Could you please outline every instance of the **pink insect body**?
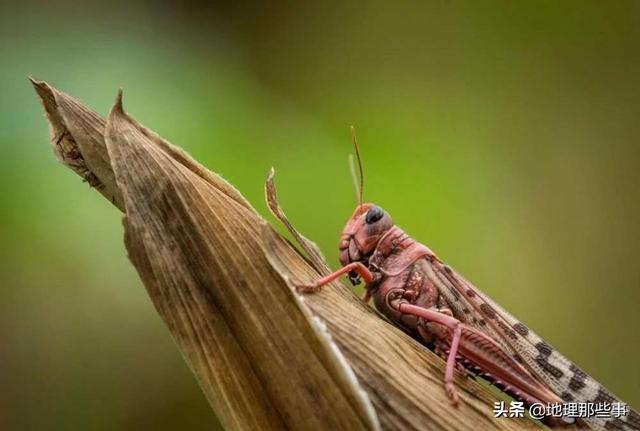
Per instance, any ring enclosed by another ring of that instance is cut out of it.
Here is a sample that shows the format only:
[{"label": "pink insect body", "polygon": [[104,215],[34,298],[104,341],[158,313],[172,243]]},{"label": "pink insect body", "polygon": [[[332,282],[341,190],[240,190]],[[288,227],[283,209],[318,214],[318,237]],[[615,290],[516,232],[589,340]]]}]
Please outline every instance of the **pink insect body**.
[{"label": "pink insect body", "polygon": [[[341,269],[310,285],[297,287],[302,291],[314,292],[330,282],[346,274],[354,285],[362,280],[366,283],[365,302],[373,299],[376,308],[395,324],[402,327],[446,359],[444,382],[446,393],[455,405],[459,400],[453,382],[454,369],[467,370],[488,380],[516,398],[528,403],[612,403],[618,401],[612,394],[484,294],[436,256],[430,249],[414,240],[394,224],[389,214],[376,205],[362,202],[362,170],[360,165],[360,181],[359,204],[343,230],[339,244]],[[622,418],[595,417],[583,419],[592,429],[640,430],[640,415],[632,409]],[[572,422],[567,416],[562,422]]]},{"label": "pink insect body", "polygon": [[[437,283],[443,285],[455,279],[455,273],[440,261],[430,249],[412,239],[392,222],[390,216],[379,207],[372,204],[364,204],[359,206],[345,228],[340,243],[340,260],[344,268],[311,286],[307,286],[307,290],[313,290],[346,273],[355,285],[362,276],[366,283],[366,300],[373,299],[377,309],[399,326],[403,327],[427,344],[432,344],[438,352],[446,356],[445,388],[453,403],[458,403],[458,397],[453,382],[453,370],[455,366],[481,371],[481,374],[515,396],[529,403],[539,402],[548,403],[561,402],[560,398],[539,382],[515,359],[506,353],[497,341],[464,321],[468,320],[454,317],[454,309],[439,291]],[[458,294],[452,290],[453,296]]]}]

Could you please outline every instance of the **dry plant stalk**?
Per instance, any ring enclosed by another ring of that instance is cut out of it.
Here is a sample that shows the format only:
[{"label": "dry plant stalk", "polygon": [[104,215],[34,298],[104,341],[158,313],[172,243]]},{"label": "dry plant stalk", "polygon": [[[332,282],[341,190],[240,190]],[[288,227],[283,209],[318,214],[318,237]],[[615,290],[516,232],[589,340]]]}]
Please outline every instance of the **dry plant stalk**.
[{"label": "dry plant stalk", "polygon": [[308,283],[329,270],[317,247],[297,232],[279,207],[271,171],[265,189],[270,210],[285,224],[309,256],[305,257],[279,235],[232,186],[124,112],[120,95],[106,120],[73,98],[40,81],[31,80],[41,98],[51,127],[54,151],[65,165],[77,172],[124,213],[125,241],[130,259],[138,271],[154,305],[168,327],[199,382],[213,409],[227,428],[240,430],[269,429],[382,429],[405,430],[444,429],[528,429],[538,427],[529,420],[494,418],[492,412],[493,394],[475,381],[457,376],[462,404],[454,410],[442,389],[443,361],[362,303],[345,285],[337,282],[317,295],[303,296],[296,293],[293,284]]}]

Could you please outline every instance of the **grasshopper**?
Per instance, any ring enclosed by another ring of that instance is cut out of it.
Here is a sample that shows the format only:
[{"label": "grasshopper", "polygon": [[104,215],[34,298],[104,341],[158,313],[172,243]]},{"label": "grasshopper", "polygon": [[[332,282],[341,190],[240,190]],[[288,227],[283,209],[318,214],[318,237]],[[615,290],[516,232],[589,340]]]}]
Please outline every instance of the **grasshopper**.
[{"label": "grasshopper", "polygon": [[[367,304],[372,298],[377,309],[392,322],[401,327],[445,359],[444,388],[453,405],[458,404],[458,396],[453,381],[454,369],[482,377],[515,398],[529,404],[540,403],[546,405],[558,403],[610,403],[619,402],[615,396],[497,304],[444,262],[429,248],[413,239],[393,222],[391,216],[379,206],[362,201],[364,178],[358,146],[352,127],[353,142],[359,170],[358,205],[343,230],[339,244],[341,269],[309,285],[296,286],[299,291],[311,293],[346,274],[353,285],[365,281],[365,294],[363,299]],[[625,417],[587,417],[579,419],[579,425],[585,424],[594,429],[640,430],[640,414],[630,409]],[[548,424],[557,425],[575,422],[575,418],[564,417],[561,419],[547,418]]]}]

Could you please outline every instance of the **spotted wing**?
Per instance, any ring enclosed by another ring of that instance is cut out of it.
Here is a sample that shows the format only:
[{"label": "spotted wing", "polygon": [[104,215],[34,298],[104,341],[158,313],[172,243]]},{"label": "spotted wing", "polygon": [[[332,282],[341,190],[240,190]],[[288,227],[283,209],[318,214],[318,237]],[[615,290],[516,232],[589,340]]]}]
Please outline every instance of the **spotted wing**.
[{"label": "spotted wing", "polygon": [[[456,318],[468,325],[473,326],[491,336],[527,368],[537,378],[545,384],[567,403],[621,403],[613,394],[579,368],[522,323],[498,305],[466,279],[450,267],[434,257],[424,258],[422,262],[423,268],[446,301]],[[628,415],[620,418],[608,417],[593,417],[584,420],[595,430],[640,430],[640,414],[634,410],[629,409]]]}]

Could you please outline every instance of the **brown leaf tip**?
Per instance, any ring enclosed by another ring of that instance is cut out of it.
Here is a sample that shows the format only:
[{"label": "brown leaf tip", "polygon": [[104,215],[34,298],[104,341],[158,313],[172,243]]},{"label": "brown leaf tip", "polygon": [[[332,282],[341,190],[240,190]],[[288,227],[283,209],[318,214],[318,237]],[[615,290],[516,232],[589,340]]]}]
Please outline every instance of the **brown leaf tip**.
[{"label": "brown leaf tip", "polygon": [[[55,105],[54,99],[53,92],[46,82],[37,79],[31,75],[28,75],[28,79],[32,84],[37,93],[41,98],[43,102],[47,99]],[[45,102],[45,110],[49,108]]]},{"label": "brown leaf tip", "polygon": [[114,104],[111,111],[113,113],[124,114],[123,103],[123,89],[119,88]]},{"label": "brown leaf tip", "polygon": [[28,75],[27,77],[31,83],[35,86],[42,86],[43,83],[44,82],[37,79],[32,75]]}]

